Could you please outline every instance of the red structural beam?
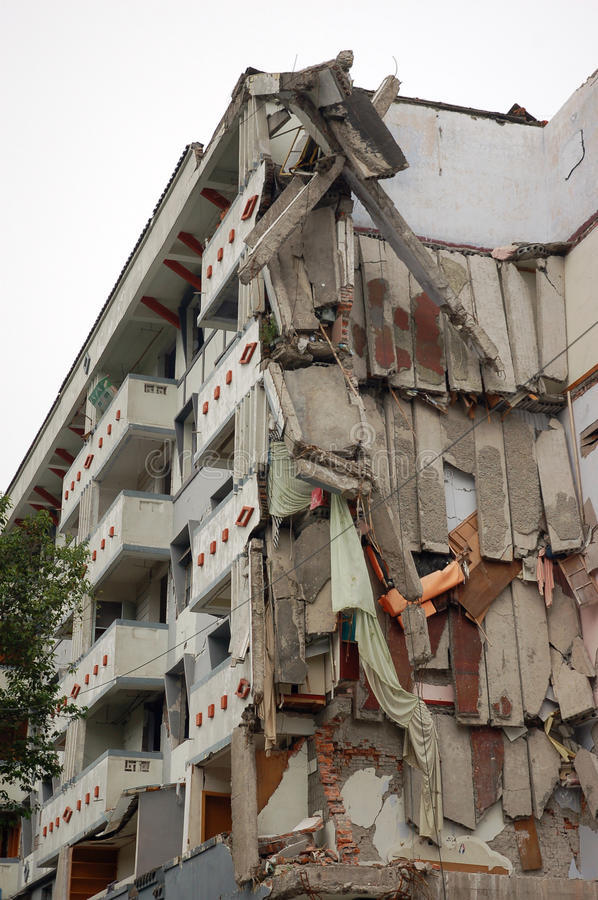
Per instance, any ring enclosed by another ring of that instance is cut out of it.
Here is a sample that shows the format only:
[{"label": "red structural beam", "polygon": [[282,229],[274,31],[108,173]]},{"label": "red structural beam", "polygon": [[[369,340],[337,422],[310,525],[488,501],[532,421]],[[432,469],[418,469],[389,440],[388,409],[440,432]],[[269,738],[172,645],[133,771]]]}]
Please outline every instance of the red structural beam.
[{"label": "red structural beam", "polygon": [[75,426],[69,425],[68,428],[74,433],[81,437],[83,437],[85,433],[83,428]]},{"label": "red structural beam", "polygon": [[66,471],[55,467],[50,466],[49,469],[58,477],[62,480],[63,480],[66,474]]},{"label": "red structural beam", "polygon": [[153,297],[143,296],[141,299],[141,303],[175,327],[180,330],[180,321],[178,315],[169,309]]},{"label": "red structural beam", "polygon": [[181,231],[178,235],[179,240],[199,256],[202,257],[204,252],[204,247],[193,235],[187,232]]},{"label": "red structural beam", "polygon": [[55,449],[54,453],[70,465],[74,462],[75,457],[71,455],[71,453],[65,449],[59,447]]},{"label": "red structural beam", "polygon": [[43,510],[47,511],[54,525],[57,526],[59,522],[58,517],[54,511],[54,510],[48,508],[40,504],[35,504],[30,502],[29,504],[34,510],[39,511]]},{"label": "red structural beam", "polygon": [[61,501],[44,488],[40,486],[35,486],[33,489],[37,494],[53,506],[54,508],[59,509],[61,508]]},{"label": "red structural beam", "polygon": [[229,200],[218,191],[208,187],[202,189],[201,196],[208,200],[220,209],[224,211],[228,210],[231,204]]},{"label": "red structural beam", "polygon": [[201,291],[201,279],[180,263],[176,261],[167,259],[163,260],[164,264],[176,274],[185,280],[193,286],[199,291]]}]

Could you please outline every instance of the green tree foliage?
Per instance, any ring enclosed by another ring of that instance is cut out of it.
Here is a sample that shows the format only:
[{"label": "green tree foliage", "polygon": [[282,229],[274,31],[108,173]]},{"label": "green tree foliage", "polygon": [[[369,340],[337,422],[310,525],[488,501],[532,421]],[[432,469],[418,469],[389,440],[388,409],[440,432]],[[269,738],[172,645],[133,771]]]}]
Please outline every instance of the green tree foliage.
[{"label": "green tree foliage", "polygon": [[49,515],[44,511],[26,519],[17,527],[5,530],[10,512],[10,499],[0,494],[0,807],[18,814],[27,814],[27,807],[14,798],[21,791],[28,795],[38,780],[57,776],[61,769],[54,746],[59,718],[73,719],[83,712],[60,693],[55,662],[56,629],[70,615],[79,613],[91,586],[84,577],[88,554],[86,545],[55,546]]}]

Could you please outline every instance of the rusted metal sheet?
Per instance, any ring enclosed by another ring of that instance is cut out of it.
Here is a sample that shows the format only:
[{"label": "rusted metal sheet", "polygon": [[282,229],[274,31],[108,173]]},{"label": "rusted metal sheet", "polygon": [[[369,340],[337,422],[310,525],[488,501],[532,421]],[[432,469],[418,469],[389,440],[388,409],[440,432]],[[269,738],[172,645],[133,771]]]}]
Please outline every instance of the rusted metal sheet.
[{"label": "rusted metal sheet", "polygon": [[531,816],[527,818],[515,820],[514,825],[517,844],[521,865],[523,871],[535,871],[542,868],[542,858],[534,816]]},{"label": "rusted metal sheet", "polygon": [[469,576],[465,582],[457,587],[457,599],[473,618],[481,621],[493,601],[519,573],[522,565],[520,560],[513,560],[509,562],[495,562],[481,558],[480,551],[477,512],[474,512],[450,533],[449,542],[451,549],[458,555],[466,553],[469,567]]},{"label": "rusted metal sheet", "polygon": [[474,794],[477,818],[479,819],[484,812],[488,808],[502,796],[502,776],[504,757],[503,735],[501,729],[482,727],[484,728],[472,728],[470,734],[472,750],[474,788]]},{"label": "rusted metal sheet", "polygon": [[458,721],[466,723],[486,723],[488,719],[488,701],[483,648],[477,626],[466,618],[464,611],[452,606],[449,610],[450,643],[453,674],[455,686],[455,713]]}]

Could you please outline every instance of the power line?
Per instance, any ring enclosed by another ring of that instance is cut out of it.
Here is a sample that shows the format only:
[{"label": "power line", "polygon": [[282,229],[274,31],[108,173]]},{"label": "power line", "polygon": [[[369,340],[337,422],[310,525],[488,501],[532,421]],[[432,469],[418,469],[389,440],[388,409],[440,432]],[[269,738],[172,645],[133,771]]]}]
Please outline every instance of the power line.
[{"label": "power line", "polygon": [[[257,599],[260,594],[265,594],[267,589],[282,580],[329,547],[333,541],[340,537],[355,525],[351,524],[342,530],[304,558],[282,573],[257,593],[249,597],[231,610],[233,612]],[[172,647],[122,674],[102,683],[103,687],[131,674],[159,659],[203,633],[215,624],[211,622]],[[546,363],[525,382],[520,391],[532,386],[536,379],[543,374],[544,370],[579,342],[598,324],[597,319]],[[473,423],[468,429],[420,467],[419,473],[435,463],[462,440],[474,432],[483,420]],[[384,504],[405,487],[418,475],[417,471],[411,474],[400,484],[386,495],[379,498],[375,503],[370,505],[370,510],[375,509]],[[507,398],[503,397],[492,409],[492,413],[500,412],[502,407],[512,408]],[[96,688],[87,688],[79,692],[78,698],[97,689]],[[26,711],[26,707],[18,708],[6,707],[0,711],[20,709]]]}]

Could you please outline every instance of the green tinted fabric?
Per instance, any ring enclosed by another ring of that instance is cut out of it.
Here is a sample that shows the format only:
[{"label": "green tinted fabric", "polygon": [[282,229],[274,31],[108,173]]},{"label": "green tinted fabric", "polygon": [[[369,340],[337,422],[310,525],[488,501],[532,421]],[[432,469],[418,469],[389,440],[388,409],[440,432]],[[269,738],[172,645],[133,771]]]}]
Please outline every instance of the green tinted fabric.
[{"label": "green tinted fabric", "polygon": [[270,458],[268,478],[268,498],[270,514],[281,519],[307,508],[311,502],[312,487],[296,477],[294,462],[291,458],[284,442],[270,442]]},{"label": "green tinted fabric", "polygon": [[356,625],[355,634],[361,660],[369,683],[380,705],[387,715],[405,729],[404,759],[412,766],[419,768],[423,774],[420,804],[420,834],[437,841],[442,827],[442,806],[440,762],[436,732],[431,714],[423,701],[403,688],[398,679],[388,646],[377,617],[374,598],[361,544],[345,498],[332,494],[330,522],[332,605],[335,612],[352,609]]}]

